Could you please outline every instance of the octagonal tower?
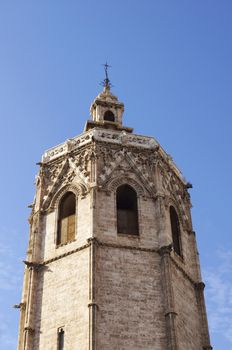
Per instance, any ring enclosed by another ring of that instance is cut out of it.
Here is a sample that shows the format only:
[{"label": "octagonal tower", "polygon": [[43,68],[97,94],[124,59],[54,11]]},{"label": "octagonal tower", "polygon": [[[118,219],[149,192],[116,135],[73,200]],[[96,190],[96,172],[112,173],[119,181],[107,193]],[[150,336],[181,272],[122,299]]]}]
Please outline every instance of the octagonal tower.
[{"label": "octagonal tower", "polygon": [[18,350],[25,350],[124,350],[204,350],[211,350],[203,292],[204,286],[201,277],[196,242],[191,220],[189,186],[172,160],[154,138],[133,134],[133,129],[123,126],[124,105],[112,94],[109,84],[105,84],[103,91],[95,99],[90,108],[92,119],[86,122],[84,133],[46,151],[43,156],[36,182],[36,194],[30,218],[30,238],[25,264],[24,285],[22,298]]}]

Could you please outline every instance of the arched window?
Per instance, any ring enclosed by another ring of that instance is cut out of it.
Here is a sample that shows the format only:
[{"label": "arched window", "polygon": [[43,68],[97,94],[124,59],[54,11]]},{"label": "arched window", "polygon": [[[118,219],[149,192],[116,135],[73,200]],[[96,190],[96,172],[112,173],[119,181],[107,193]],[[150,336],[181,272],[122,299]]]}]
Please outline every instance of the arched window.
[{"label": "arched window", "polygon": [[115,117],[112,111],[108,110],[107,110],[104,115],[104,120],[114,122],[115,121]]},{"label": "arched window", "polygon": [[134,189],[130,186],[126,184],[118,187],[116,195],[117,207],[117,233],[128,234],[137,235],[139,234],[138,225],[138,216],[137,199],[137,195]]},{"label": "arched window", "polygon": [[170,215],[171,227],[173,244],[173,248],[176,253],[181,256],[181,243],[180,230],[180,226],[178,216],[176,211],[174,207],[172,205],[170,208]]},{"label": "arched window", "polygon": [[57,235],[57,244],[63,244],[68,242],[74,240],[75,236],[75,230],[76,222],[75,224],[76,210],[76,199],[75,195],[71,192],[67,192],[63,197],[60,202],[59,207],[58,228]]}]

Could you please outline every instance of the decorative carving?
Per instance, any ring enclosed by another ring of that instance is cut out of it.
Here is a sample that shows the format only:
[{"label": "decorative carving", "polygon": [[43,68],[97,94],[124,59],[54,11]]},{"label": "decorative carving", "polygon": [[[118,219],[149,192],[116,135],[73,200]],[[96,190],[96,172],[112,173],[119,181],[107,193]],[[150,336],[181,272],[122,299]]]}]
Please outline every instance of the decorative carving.
[{"label": "decorative carving", "polygon": [[100,156],[102,157],[103,165],[99,175],[99,185],[106,190],[111,191],[118,182],[118,185],[127,182],[125,181],[133,182],[138,192],[145,195],[146,190],[150,196],[154,196],[156,190],[154,184],[154,166],[157,158],[153,155],[144,154],[134,151],[127,150],[126,148],[114,150],[110,149],[107,147],[101,148]]},{"label": "decorative carving", "polygon": [[124,131],[119,132],[119,131],[110,130],[110,131],[99,129],[93,129],[88,131],[83,134],[72,139],[69,139],[64,143],[56,147],[50,149],[46,151],[42,158],[43,164],[48,163],[53,160],[60,157],[65,155],[86,145],[94,140],[123,145],[132,146],[147,149],[154,150],[158,150],[159,146],[157,142],[154,138],[137,135],[131,134]]},{"label": "decorative carving", "polygon": [[49,193],[53,187],[55,183],[61,175],[63,169],[63,173],[67,167],[67,160],[63,160],[65,161],[60,161],[56,163],[54,163],[48,166],[44,167],[43,171],[44,179],[45,195]]},{"label": "decorative carving", "polygon": [[64,143],[58,146],[53,148],[46,151],[42,158],[43,163],[46,163],[51,161],[66,154],[91,142],[92,140],[93,135],[93,131],[90,131],[83,134],[72,139],[69,139]]},{"label": "decorative carving", "polygon": [[71,140],[69,140],[70,142],[70,150],[74,150],[91,142],[94,134],[93,131],[89,131],[91,132],[86,133]]},{"label": "decorative carving", "polygon": [[66,153],[68,149],[68,144],[66,143],[67,144],[63,143],[65,144],[60,145],[49,150],[45,152],[44,157],[43,155],[42,161],[45,162],[50,161],[50,160],[58,157]]},{"label": "decorative carving", "polygon": [[25,302],[21,302],[21,303],[13,305],[13,308],[23,310],[27,309],[26,308],[26,303]]},{"label": "decorative carving", "polygon": [[[52,199],[59,190],[70,184],[78,184],[80,194],[83,196],[89,191],[90,182],[96,181],[98,185],[106,191],[111,191],[115,184],[124,182],[127,180],[137,183],[137,190],[141,193],[143,190],[143,195],[147,194],[151,197],[155,197],[157,190],[155,181],[157,169],[159,169],[161,176],[162,191],[165,197],[165,201],[167,208],[173,201],[180,214],[180,219],[184,227],[190,229],[191,227],[191,221],[189,217],[190,199],[185,182],[181,179],[180,174],[169,156],[161,149],[153,138],[130,134],[124,131],[118,131],[102,129],[93,129],[77,137],[66,141],[66,148],[63,148],[62,153],[66,149],[67,156],[59,159],[55,162],[50,162],[48,159],[54,159],[60,153],[54,149],[47,151],[47,165],[44,163],[43,170],[44,180],[42,209],[47,210],[50,206]],[[38,180],[38,187],[41,182],[41,174]],[[96,163],[93,161],[100,160]],[[58,148],[62,148],[62,144]]]},{"label": "decorative carving", "polygon": [[49,208],[51,210],[53,210],[57,207],[60,200],[66,192],[70,191],[74,193],[77,196],[75,197],[83,196],[81,197],[85,196],[88,190],[88,188],[84,185],[81,183],[77,184],[73,184],[67,185],[67,184],[61,187],[53,196],[50,203]]},{"label": "decorative carving", "polygon": [[173,246],[171,243],[170,245],[164,246],[159,249],[159,251],[158,251],[161,256],[165,255],[166,254],[170,255],[171,252],[173,248]]},{"label": "decorative carving", "polygon": [[73,184],[74,185],[74,189],[79,195],[84,196],[89,190],[91,162],[96,156],[93,146],[88,148],[83,150],[79,153],[75,155],[74,154],[70,154],[69,158],[67,158],[61,162],[48,166],[45,170],[46,177],[45,184],[44,198],[42,206],[43,210],[47,210],[50,205],[51,209],[54,206],[50,204],[55,194],[59,192],[61,188],[64,189]]},{"label": "decorative carving", "polygon": [[33,328],[29,327],[25,327],[24,330],[25,332],[29,332],[30,334],[34,334],[35,330]]},{"label": "decorative carving", "polygon": [[94,145],[92,145],[92,146],[85,149],[76,155],[74,157],[74,155],[69,158],[69,163],[71,168],[72,167],[76,172],[82,180],[84,183],[88,184],[90,180],[90,171],[91,167],[90,164],[91,160],[93,160],[97,158],[97,157]]},{"label": "decorative carving", "polygon": [[113,177],[107,184],[107,190],[110,192],[112,192],[116,190],[120,185],[127,184],[132,186],[135,190],[139,196],[145,196],[146,190],[135,180],[134,179],[127,176],[123,176],[119,178],[117,177]]},{"label": "decorative carving", "polygon": [[40,270],[40,269],[43,265],[39,263],[32,262],[26,261],[24,260],[23,262],[27,267],[28,268],[31,270],[35,270],[36,271]]},{"label": "decorative carving", "polygon": [[195,286],[196,290],[203,291],[205,287],[204,281],[203,283],[202,281],[200,282],[195,283]]}]

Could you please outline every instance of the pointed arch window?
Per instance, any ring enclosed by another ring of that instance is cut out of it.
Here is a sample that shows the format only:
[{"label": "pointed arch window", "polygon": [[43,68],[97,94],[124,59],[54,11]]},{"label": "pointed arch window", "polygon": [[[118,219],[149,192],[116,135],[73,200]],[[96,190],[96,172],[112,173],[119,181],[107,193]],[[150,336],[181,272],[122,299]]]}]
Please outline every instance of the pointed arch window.
[{"label": "pointed arch window", "polygon": [[76,217],[76,196],[71,192],[67,192],[63,197],[60,202],[59,206],[58,221],[57,240],[57,244],[60,245],[60,244],[64,244],[70,241],[73,241],[75,237]]},{"label": "pointed arch window", "polygon": [[170,215],[171,227],[173,244],[173,248],[176,253],[181,256],[182,254],[181,249],[181,245],[180,228],[179,219],[176,211],[174,207],[172,205],[170,208]]},{"label": "pointed arch window", "polygon": [[118,187],[116,194],[117,210],[117,232],[123,234],[139,235],[138,222],[138,214],[137,195],[136,191],[129,185],[126,184]]}]

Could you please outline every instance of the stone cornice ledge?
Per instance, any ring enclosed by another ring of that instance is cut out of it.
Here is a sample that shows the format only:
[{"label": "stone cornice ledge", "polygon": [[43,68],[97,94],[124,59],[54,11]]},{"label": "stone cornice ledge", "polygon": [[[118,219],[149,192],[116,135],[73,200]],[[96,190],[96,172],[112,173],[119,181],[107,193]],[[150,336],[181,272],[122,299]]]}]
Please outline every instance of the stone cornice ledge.
[{"label": "stone cornice ledge", "polygon": [[98,240],[97,238],[93,237],[94,238],[89,238],[87,239],[87,243],[74,249],[64,253],[56,256],[50,259],[48,259],[39,264],[41,267],[47,265],[60,259],[78,252],[91,246],[91,244],[96,244],[100,246],[103,246],[113,248],[124,249],[140,251],[148,252],[159,253],[159,249],[153,248],[140,247],[125,245],[112,243],[108,243],[103,241]]},{"label": "stone cornice ledge", "polygon": [[92,244],[90,243],[86,243],[88,244],[85,244],[76,248],[76,249],[71,250],[62,254],[56,256],[50,259],[44,261],[41,265],[44,266],[49,264],[60,259],[73,254],[87,248]]},{"label": "stone cornice ledge", "polygon": [[113,243],[109,243],[101,241],[97,241],[98,243],[98,245],[107,247],[112,248],[122,249],[133,250],[147,252],[153,252],[158,253],[159,251],[159,249],[157,248],[152,248],[140,247],[128,245],[125,245]]}]

